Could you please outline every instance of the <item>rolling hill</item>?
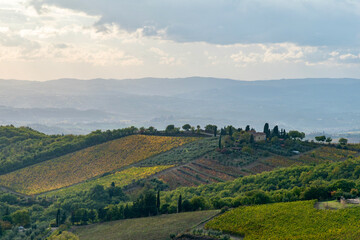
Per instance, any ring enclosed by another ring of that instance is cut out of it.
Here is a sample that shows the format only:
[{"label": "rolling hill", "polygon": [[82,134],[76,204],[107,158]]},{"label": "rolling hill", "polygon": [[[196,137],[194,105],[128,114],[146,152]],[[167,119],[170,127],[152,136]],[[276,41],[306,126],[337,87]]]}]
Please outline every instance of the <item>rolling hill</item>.
[{"label": "rolling hill", "polygon": [[101,144],[73,153],[35,165],[28,167],[0,176],[0,185],[10,188],[21,193],[31,195],[53,190],[72,185],[86,180],[127,166],[138,162],[154,155],[196,140],[196,138],[166,137],[155,136],[133,135]]}]

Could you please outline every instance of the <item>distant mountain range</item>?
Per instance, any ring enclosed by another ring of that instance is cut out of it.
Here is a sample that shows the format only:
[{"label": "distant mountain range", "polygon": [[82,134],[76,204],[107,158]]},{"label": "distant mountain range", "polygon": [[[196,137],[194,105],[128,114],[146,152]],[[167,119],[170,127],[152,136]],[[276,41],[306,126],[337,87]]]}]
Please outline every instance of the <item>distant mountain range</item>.
[{"label": "distant mountain range", "polygon": [[163,128],[170,123],[180,126],[186,123],[203,126],[209,123],[216,124],[220,126],[231,124],[244,127],[249,124],[261,131],[265,122],[287,129],[298,129],[308,133],[324,131],[334,133],[360,129],[360,79],[289,79],[265,81],[240,81],[224,79],[192,77],[190,78],[168,79],[149,78],[120,80],[110,79],[98,79],[88,80],[64,79],[42,82],[10,80],[0,80],[0,124],[27,125],[47,133],[86,133],[93,130],[119,128],[131,125],[140,126],[154,126],[158,128]]}]

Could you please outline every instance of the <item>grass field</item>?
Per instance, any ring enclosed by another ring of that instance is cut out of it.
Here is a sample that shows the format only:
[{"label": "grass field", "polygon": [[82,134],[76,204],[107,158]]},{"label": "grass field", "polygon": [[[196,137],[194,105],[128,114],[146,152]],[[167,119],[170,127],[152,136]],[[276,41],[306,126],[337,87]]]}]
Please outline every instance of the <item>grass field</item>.
[{"label": "grass field", "polygon": [[109,187],[113,181],[116,186],[122,187],[130,184],[134,181],[142,179],[150,176],[156,173],[172,167],[171,165],[169,166],[165,166],[143,167],[131,167],[131,168],[98,178],[92,179],[72,186],[65,188],[45,193],[43,194],[49,197],[55,196],[60,197],[64,197],[71,193],[76,193],[82,191],[87,191],[96,185],[101,185],[105,187]]},{"label": "grass field", "polygon": [[212,220],[205,225],[206,228],[220,230],[243,236],[245,240],[258,239],[306,239],[321,240],[360,239],[360,231],[359,227],[360,221],[360,207],[335,210],[319,210],[314,207],[315,201],[298,201],[300,202],[279,203],[253,206],[241,207],[226,213]]},{"label": "grass field", "polygon": [[208,211],[192,212],[176,214],[162,215],[154,217],[143,218],[123,220],[98,224],[75,228],[74,233],[80,237],[80,240],[97,240],[99,239],[114,240],[165,240],[170,239],[170,234],[177,234],[191,228],[205,220],[217,214],[219,211],[212,210],[214,211]]},{"label": "grass field", "polygon": [[155,155],[169,150],[190,142],[197,140],[197,138],[168,137],[133,135],[98,145],[70,154],[16,171],[5,175],[0,176],[0,185],[10,188],[18,192],[31,195],[46,192],[75,184],[86,180],[140,161]]}]

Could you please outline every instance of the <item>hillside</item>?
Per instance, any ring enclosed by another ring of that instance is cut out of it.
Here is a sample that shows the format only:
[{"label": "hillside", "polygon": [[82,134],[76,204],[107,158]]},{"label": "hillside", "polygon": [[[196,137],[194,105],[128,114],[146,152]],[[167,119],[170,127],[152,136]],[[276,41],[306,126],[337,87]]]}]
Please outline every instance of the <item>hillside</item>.
[{"label": "hillside", "polygon": [[174,166],[170,165],[167,165],[165,166],[143,167],[131,167],[124,170],[115,172],[115,173],[88,180],[84,182],[60,189],[49,192],[42,194],[48,197],[58,197],[65,198],[69,195],[74,194],[78,194],[82,192],[84,193],[88,191],[98,185],[105,187],[109,187],[112,183],[119,187],[124,187],[136,181],[147,178],[157,173],[165,170]]},{"label": "hillside", "polygon": [[0,174],[6,173],[54,158],[82,149],[105,142],[134,134],[137,129],[133,127],[103,132],[101,131],[96,131],[86,135],[47,135],[39,132],[27,127],[21,127],[17,128],[11,125],[9,126],[0,126]]},{"label": "hillside", "polygon": [[[192,77],[193,78],[163,79],[150,78],[121,80],[109,79],[95,79],[87,81],[72,79],[61,79],[53,81],[41,82],[0,80],[0,107],[0,124],[30,125],[39,129],[45,130],[49,133],[62,133],[67,132],[86,133],[98,129],[111,129],[128,126],[153,126],[157,128],[164,128],[171,123],[181,126],[186,123],[204,125],[211,123],[219,125],[226,123],[239,126],[243,126],[250,122],[257,128],[261,128],[264,121],[274,124],[278,124],[283,128],[299,129],[308,133],[325,131],[336,132],[360,129],[359,120],[359,110],[353,107],[353,103],[360,101],[357,91],[360,87],[360,79],[289,79],[269,81],[239,81],[224,79]],[[59,113],[54,115],[54,108]]]},{"label": "hillside", "polygon": [[72,185],[103,174],[126,166],[140,161],[159,153],[164,152],[192,141],[196,141],[196,138],[166,137],[137,135],[133,135],[101,144],[73,153],[35,165],[21,169],[11,173],[0,176],[0,181],[1,185],[5,186],[21,193],[32,195]]},{"label": "hillside", "polygon": [[330,210],[319,210],[314,207],[316,201],[299,202],[270,204],[246,207],[241,207],[224,214],[224,215],[217,217],[206,224],[206,228],[209,228],[232,233],[238,235],[243,236],[244,240],[261,239],[274,239],[278,240],[293,239],[323,240],[338,239],[360,239],[360,231],[357,226],[360,215],[360,207],[328,211]]},{"label": "hillside", "polygon": [[[292,152],[286,150],[282,155],[273,153],[266,150],[255,149],[256,153],[250,154],[245,154],[241,152],[235,152],[229,155],[219,153],[214,151],[208,152],[200,157],[177,167],[162,172],[155,176],[169,185],[170,189],[175,189],[182,186],[198,186],[202,184],[216,183],[221,182],[230,181],[243,176],[260,173],[266,171],[271,171],[277,168],[313,164],[320,164],[326,162],[332,162],[343,161],[350,157],[357,156],[358,152],[349,150],[337,149],[333,147],[319,147],[303,153],[299,155],[286,156]],[[177,149],[167,152],[169,154]],[[169,164],[172,164],[170,160]]]},{"label": "hillside", "polygon": [[216,211],[206,211],[186,213],[165,215],[147,218],[142,218],[125,220],[96,224],[83,227],[78,227],[74,229],[74,233],[78,235],[81,240],[96,240],[100,239],[115,240],[137,240],[141,239],[162,240],[167,240],[171,234],[176,235],[199,224],[203,221],[217,214],[219,212],[215,210]]},{"label": "hillside", "polygon": [[[169,237],[170,232],[178,233],[183,231],[185,225],[191,222],[187,217],[199,210],[209,210],[233,208],[245,206],[294,201],[314,200],[335,201],[342,196],[349,198],[360,196],[360,144],[324,144],[301,140],[304,134],[297,131],[286,131],[275,126],[260,135],[269,138],[265,141],[255,141],[254,137],[255,131],[246,126],[245,130],[229,126],[219,129],[217,137],[211,137],[214,126],[209,124],[204,130],[157,132],[142,128],[138,130],[131,128],[136,133],[126,137],[121,130],[95,132],[87,136],[53,136],[61,138],[60,142],[65,143],[67,138],[71,149],[73,139],[87,139],[93,146],[41,162],[0,176],[0,184],[20,193],[34,196],[15,195],[10,192],[0,194],[0,223],[6,231],[7,239],[26,239],[50,234],[49,224],[54,231],[52,238],[62,237],[57,235],[70,230],[68,226],[77,226],[79,235],[87,239],[98,232],[109,237],[119,238],[127,231],[109,231],[109,225],[121,229],[130,227],[136,238],[145,233],[151,235],[153,229],[158,229],[149,220],[162,225],[163,232],[155,237]],[[2,136],[12,141],[9,146],[13,149],[27,141],[32,142],[38,138],[43,139],[51,137],[26,128],[7,127]],[[204,234],[200,228],[177,238],[179,239],[191,239],[191,234]],[[26,232],[13,232],[9,230],[19,224],[27,226]],[[213,239],[222,234],[211,229],[209,238],[199,236],[194,239]],[[23,149],[23,156],[37,148],[35,144]],[[143,233],[133,229],[138,223]],[[15,138],[13,130],[21,137]],[[115,136],[121,136],[114,140],[109,140]],[[34,222],[41,224],[40,230]],[[149,232],[145,226],[152,226]],[[173,226],[168,228],[166,221]],[[352,230],[343,234],[352,234]],[[192,212],[185,214],[176,212]],[[232,223],[225,226],[231,228]],[[86,227],[79,226],[92,224]],[[161,136],[166,134],[174,136]],[[307,210],[300,207],[301,211]],[[181,224],[181,229],[176,227]]]}]

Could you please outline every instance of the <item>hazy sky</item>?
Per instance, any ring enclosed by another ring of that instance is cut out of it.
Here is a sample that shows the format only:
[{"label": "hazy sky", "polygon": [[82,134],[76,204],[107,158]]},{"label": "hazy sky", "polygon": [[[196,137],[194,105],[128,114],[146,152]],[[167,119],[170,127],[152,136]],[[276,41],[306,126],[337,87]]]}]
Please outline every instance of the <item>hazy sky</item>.
[{"label": "hazy sky", "polygon": [[360,1],[355,0],[200,0],[32,0],[0,0],[0,78],[7,79],[46,80],[67,77],[86,79],[99,77],[104,78],[173,77],[202,76],[222,77],[246,80],[313,77],[351,77],[360,78]]}]

